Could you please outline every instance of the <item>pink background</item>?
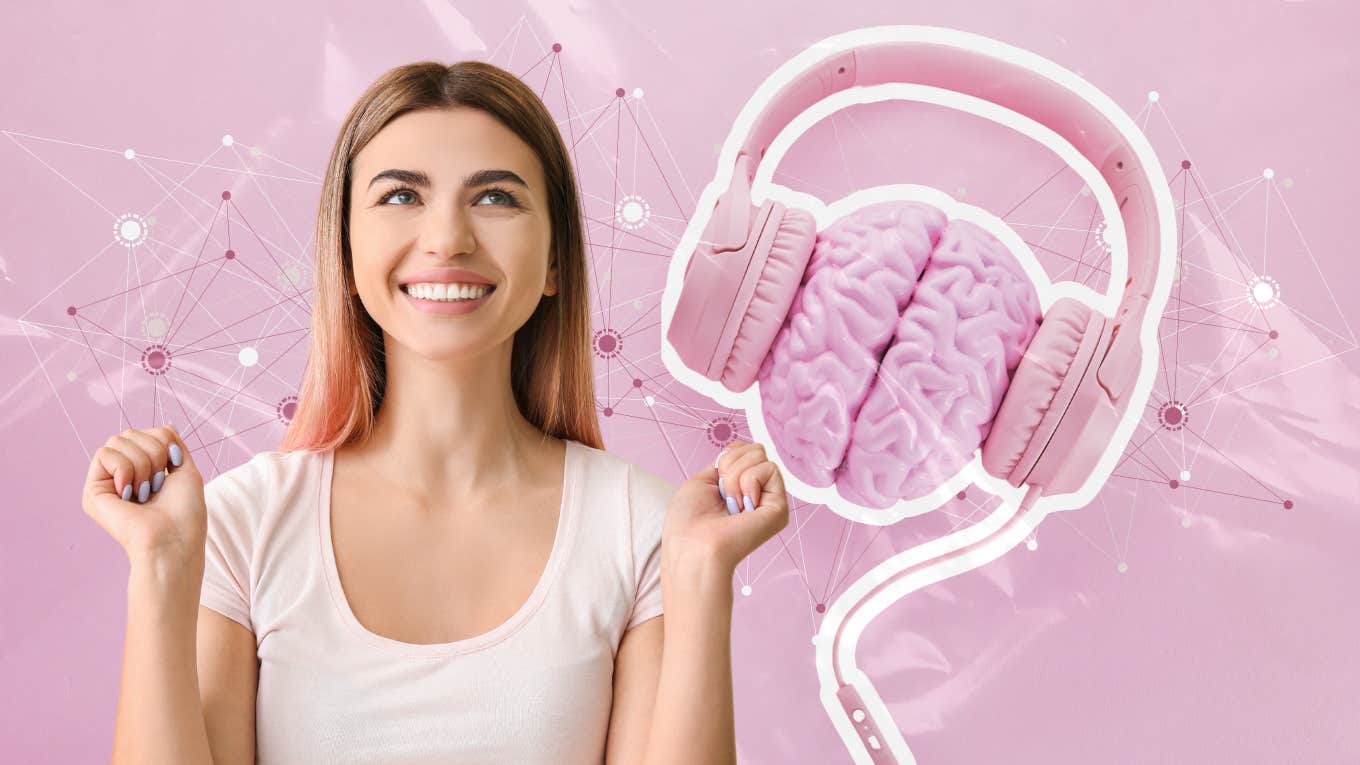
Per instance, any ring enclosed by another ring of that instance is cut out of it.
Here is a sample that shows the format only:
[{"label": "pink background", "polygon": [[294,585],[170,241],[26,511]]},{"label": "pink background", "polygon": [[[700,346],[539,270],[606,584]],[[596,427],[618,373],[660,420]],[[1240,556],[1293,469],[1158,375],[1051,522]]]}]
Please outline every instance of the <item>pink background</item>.
[{"label": "pink background", "polygon": [[[672,380],[659,360],[660,295],[669,258],[735,115],[769,72],[816,40],[860,26],[913,23],[957,27],[1030,49],[1084,76],[1134,116],[1158,153],[1184,216],[1183,267],[1164,319],[1160,382],[1126,459],[1093,505],[1047,519],[1034,540],[984,567],[902,599],[864,634],[859,657],[919,762],[1355,762],[1360,751],[1355,587],[1360,448],[1354,294],[1360,266],[1337,218],[1353,191],[1357,77],[1354,6],[1333,2],[1158,2],[1142,3],[895,3],[462,3],[118,4],[70,10],[37,3],[10,9],[0,37],[4,82],[0,167],[10,191],[0,212],[0,420],[6,531],[0,549],[0,670],[8,689],[0,708],[0,753],[9,762],[107,761],[121,664],[127,566],[123,551],[80,510],[79,490],[93,450],[121,429],[176,422],[211,475],[277,445],[284,426],[276,411],[293,394],[305,359],[311,235],[320,175],[344,110],[382,70],[417,59],[489,59],[539,89],[574,149],[591,229],[597,331],[618,333],[621,349],[598,356],[600,412],[609,448],[677,482],[711,463],[729,422],[749,441],[743,412],[723,409]],[[773,180],[832,200],[858,187],[897,182],[929,183],[1005,217],[1034,246],[1054,279],[1078,279],[1102,290],[1109,257],[1089,244],[1094,204],[1052,154],[992,125],[913,103],[855,106],[816,125],[788,155]],[[946,511],[881,529],[851,524],[821,507],[795,501],[789,527],[740,566],[733,640],[739,754],[743,763],[850,762],[819,702],[811,639],[821,621],[817,606],[891,553],[976,520],[989,505],[971,494]],[[173,317],[171,370],[148,375],[139,356]],[[114,239],[121,215],[141,215],[150,236],[131,249]],[[1246,283],[1262,273],[1279,285],[1275,304],[1251,302]],[[1188,401],[1185,428],[1164,428],[1155,402]],[[630,194],[647,203],[642,225],[618,212]],[[218,270],[229,246],[239,262]]]}]

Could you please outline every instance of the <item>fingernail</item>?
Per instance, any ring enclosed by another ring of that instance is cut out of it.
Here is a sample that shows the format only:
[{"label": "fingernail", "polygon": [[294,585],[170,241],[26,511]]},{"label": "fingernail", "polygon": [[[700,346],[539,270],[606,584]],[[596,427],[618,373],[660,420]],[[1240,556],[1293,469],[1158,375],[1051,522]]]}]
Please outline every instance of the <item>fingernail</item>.
[{"label": "fingernail", "polygon": [[122,491],[122,500],[127,501],[131,500],[132,495],[133,491],[132,484],[128,482],[124,487]]},{"label": "fingernail", "polygon": [[726,502],[728,509],[730,515],[739,513],[740,511],[735,499],[736,498],[730,497],[726,497]]},{"label": "fingernail", "polygon": [[169,455],[173,466],[181,466],[182,462],[182,453],[180,447],[177,443],[172,443],[169,447]]},{"label": "fingernail", "polygon": [[149,499],[150,493],[150,481],[143,481],[138,490],[138,503],[144,503]]},{"label": "fingernail", "polygon": [[725,489],[723,485],[721,475],[719,475],[718,480],[718,486],[720,495],[724,500],[729,499],[725,492]]},{"label": "fingernail", "polygon": [[165,474],[163,470],[162,471],[158,471],[153,475],[152,482],[152,492],[154,493],[159,491],[163,484]]},{"label": "fingernail", "polygon": [[743,495],[743,501],[745,510],[749,511],[753,511],[754,509],[752,501],[749,496]]}]

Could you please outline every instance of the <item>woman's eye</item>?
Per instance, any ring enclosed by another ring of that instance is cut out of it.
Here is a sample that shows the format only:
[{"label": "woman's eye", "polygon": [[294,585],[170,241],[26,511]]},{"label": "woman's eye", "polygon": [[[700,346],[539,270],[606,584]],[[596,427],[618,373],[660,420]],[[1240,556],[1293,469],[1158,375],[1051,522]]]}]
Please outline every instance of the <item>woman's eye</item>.
[{"label": "woman's eye", "polygon": [[401,195],[410,195],[414,193],[408,190],[407,190],[396,190],[384,196],[381,201],[384,205],[390,200]]},{"label": "woman's eye", "polygon": [[479,199],[499,198],[504,200],[501,204],[505,206],[513,206],[515,202],[514,198],[506,192],[498,190],[489,190],[482,195]]}]

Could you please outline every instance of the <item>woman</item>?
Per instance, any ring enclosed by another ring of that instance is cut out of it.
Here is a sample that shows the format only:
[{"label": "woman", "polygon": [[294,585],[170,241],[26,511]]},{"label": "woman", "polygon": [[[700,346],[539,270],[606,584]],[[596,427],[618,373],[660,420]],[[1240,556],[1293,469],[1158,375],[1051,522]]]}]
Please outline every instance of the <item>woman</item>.
[{"label": "woman", "polygon": [[428,763],[735,763],[730,666],[731,580],[737,563],[788,523],[781,475],[759,445],[738,442],[678,488],[602,449],[592,387],[588,274],[579,201],[567,150],[543,103],[515,76],[483,62],[421,62],[388,71],[362,95],[340,130],[324,179],[317,225],[312,344],[298,404],[280,450],[265,452],[203,484],[192,455],[173,426],[125,431],[96,452],[86,481],[84,508],[124,546],[132,563],[124,667],[114,744],[114,763],[383,762]]}]

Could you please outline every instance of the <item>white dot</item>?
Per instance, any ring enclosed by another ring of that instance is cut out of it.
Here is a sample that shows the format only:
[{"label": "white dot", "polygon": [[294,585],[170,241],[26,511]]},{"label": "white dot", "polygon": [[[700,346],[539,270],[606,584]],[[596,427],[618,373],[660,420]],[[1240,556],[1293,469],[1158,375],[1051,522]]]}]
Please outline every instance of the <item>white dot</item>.
[{"label": "white dot", "polygon": [[120,234],[126,241],[134,241],[140,236],[141,228],[139,224],[134,220],[126,220],[120,226]]},{"label": "white dot", "polygon": [[130,160],[134,159],[136,155],[134,150],[129,148],[124,151],[125,158]]},{"label": "white dot", "polygon": [[1267,303],[1271,301],[1274,296],[1274,291],[1272,287],[1268,282],[1261,281],[1254,285],[1252,290],[1254,298],[1260,303]]},{"label": "white dot", "polygon": [[1278,357],[1279,353],[1279,349],[1271,347],[1268,351],[1268,356],[1273,359]]},{"label": "white dot", "polygon": [[623,216],[626,221],[634,223],[642,219],[643,213],[643,209],[641,205],[633,200],[624,205],[623,210]]},{"label": "white dot", "polygon": [[223,432],[224,437],[231,437],[235,435],[234,428],[226,427]]},{"label": "white dot", "polygon": [[1126,572],[1128,568],[1126,562],[1120,562],[1117,567],[1119,572],[1122,573]]},{"label": "white dot", "polygon": [[1148,102],[1157,102],[1160,98],[1158,91],[1154,90],[1150,90],[1147,95]]},{"label": "white dot", "polygon": [[852,715],[853,719],[857,722],[861,722],[865,719],[866,715],[862,709],[855,709]]},{"label": "white dot", "polygon": [[68,381],[73,381],[76,379],[77,375],[75,371],[68,371],[66,376]]},{"label": "white dot", "polygon": [[1274,176],[1274,170],[1268,167],[1264,169],[1262,174],[1265,179],[1272,179]]},{"label": "white dot", "polygon": [[1026,541],[1026,545],[1027,549],[1031,551],[1036,550],[1038,546],[1037,539],[1032,538]]},{"label": "white dot", "polygon": [[232,146],[234,142],[233,137],[229,134],[223,136],[222,141],[223,146]]},{"label": "white dot", "polygon": [[245,367],[251,367],[258,363],[259,357],[258,351],[255,347],[246,346],[241,349],[238,354],[238,360],[241,365]]},{"label": "white dot", "polygon": [[633,97],[636,99],[640,99],[643,97],[644,93],[643,89],[639,87],[633,90]]},{"label": "white dot", "polygon": [[1183,527],[1188,528],[1190,527],[1192,522],[1190,517],[1187,516],[1182,519],[1181,524]]},{"label": "white dot", "polygon": [[816,645],[818,641],[817,635],[814,634],[811,639],[811,644]]},{"label": "white dot", "polygon": [[1186,470],[1182,470],[1180,473],[1180,481],[1184,482],[1188,482],[1191,477],[1190,471]]},{"label": "white dot", "polygon": [[743,585],[741,588],[741,594],[744,596],[750,596],[752,591],[751,585]]},{"label": "white dot", "polygon": [[652,395],[648,395],[644,398],[646,405],[650,407],[654,405],[655,400]]}]

